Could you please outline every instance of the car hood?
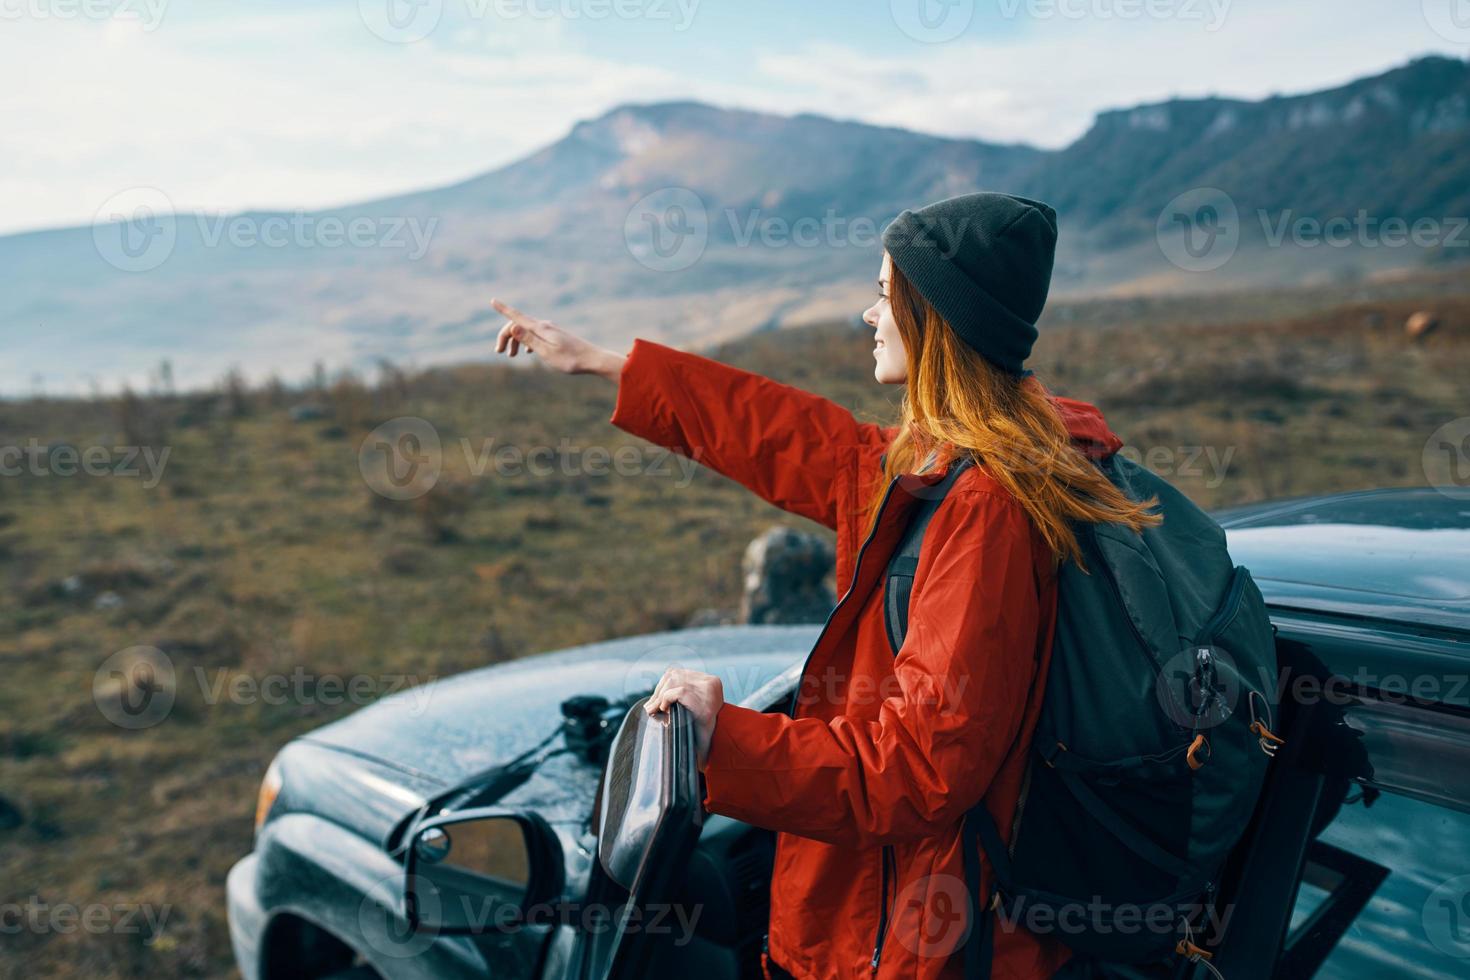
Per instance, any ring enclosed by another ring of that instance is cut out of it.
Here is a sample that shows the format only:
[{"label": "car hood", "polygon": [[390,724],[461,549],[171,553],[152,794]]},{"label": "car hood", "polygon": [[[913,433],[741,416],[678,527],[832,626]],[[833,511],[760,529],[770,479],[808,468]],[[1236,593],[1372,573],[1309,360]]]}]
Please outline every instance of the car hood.
[{"label": "car hood", "polygon": [[1366,491],[1254,505],[1216,514],[1226,531],[1232,557],[1249,568],[1272,606],[1460,631],[1470,630],[1470,500],[1431,489],[1410,488]]},{"label": "car hood", "polygon": [[728,702],[741,702],[784,670],[801,661],[814,642],[819,626],[735,626],[692,629],[607,641],[529,657],[442,679],[393,695],[303,737],[305,741],[383,762],[417,779],[448,785],[507,761],[537,745],[560,726],[560,702],[575,695],[598,695],[614,700],[650,691],[666,667],[676,665],[720,675]]}]

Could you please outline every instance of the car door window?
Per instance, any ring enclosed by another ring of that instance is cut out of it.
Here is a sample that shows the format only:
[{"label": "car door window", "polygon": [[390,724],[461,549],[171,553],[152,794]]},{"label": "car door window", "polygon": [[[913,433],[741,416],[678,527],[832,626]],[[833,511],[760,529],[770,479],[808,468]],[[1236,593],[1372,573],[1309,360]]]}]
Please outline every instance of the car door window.
[{"label": "car door window", "polygon": [[[1290,926],[1286,955],[1303,963],[1320,958],[1307,952],[1314,941],[1330,944],[1315,976],[1319,980],[1390,980],[1396,978],[1461,978],[1470,976],[1470,814],[1400,795],[1345,785],[1340,807],[1320,834],[1309,855]],[[1301,976],[1285,961],[1281,976]]]}]

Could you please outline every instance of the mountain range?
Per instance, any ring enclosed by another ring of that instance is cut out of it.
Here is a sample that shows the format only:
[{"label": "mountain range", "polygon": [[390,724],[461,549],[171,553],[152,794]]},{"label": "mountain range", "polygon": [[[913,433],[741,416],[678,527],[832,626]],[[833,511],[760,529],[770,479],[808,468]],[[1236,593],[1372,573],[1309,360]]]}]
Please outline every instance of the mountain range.
[{"label": "mountain range", "polygon": [[871,301],[883,227],[899,210],[976,189],[1003,190],[1052,203],[1061,228],[1053,303],[1096,294],[1189,293],[1336,281],[1470,255],[1470,234],[1459,224],[1470,211],[1470,63],[1438,55],[1328,91],[1260,100],[1181,99],[1101,113],[1085,136],[1061,150],[949,138],[810,115],[781,116],[686,102],[625,106],[574,126],[564,138],[516,162],[452,186],[311,213],[172,214],[160,189],[133,189],[102,209],[94,225],[0,237],[0,331],[9,353],[0,366],[0,394],[66,390],[139,378],[166,356],[181,385],[207,384],[233,365],[254,376],[303,376],[314,362],[359,369],[381,359],[424,364],[481,356],[499,324],[487,302],[493,294],[614,345],[638,335],[685,345],[720,340],[753,330],[857,313]]}]

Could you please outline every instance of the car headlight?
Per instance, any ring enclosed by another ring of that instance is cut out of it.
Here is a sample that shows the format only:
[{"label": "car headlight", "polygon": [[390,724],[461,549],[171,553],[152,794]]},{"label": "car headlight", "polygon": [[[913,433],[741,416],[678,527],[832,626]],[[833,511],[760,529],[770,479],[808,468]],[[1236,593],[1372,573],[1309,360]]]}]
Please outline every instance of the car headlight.
[{"label": "car headlight", "polygon": [[282,784],[282,777],[278,759],[274,759],[270,764],[262,780],[258,794],[254,825],[257,834],[266,821],[279,794]]}]

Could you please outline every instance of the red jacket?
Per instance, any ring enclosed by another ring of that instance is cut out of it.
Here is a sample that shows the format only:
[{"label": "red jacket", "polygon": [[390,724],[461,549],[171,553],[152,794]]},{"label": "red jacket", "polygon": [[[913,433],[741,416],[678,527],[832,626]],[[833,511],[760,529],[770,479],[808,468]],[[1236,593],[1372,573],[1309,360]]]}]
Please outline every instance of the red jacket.
[{"label": "red jacket", "polygon": [[[889,647],[883,616],[884,571],[915,496],[909,490],[939,480],[941,473],[898,481],[866,546],[861,542],[869,494],[882,477],[879,459],[895,430],[856,421],[851,412],[820,397],[707,359],[639,339],[623,367],[613,424],[703,463],[786,510],[836,530],[836,580],[847,588],[803,671],[795,718],[728,705],[719,713],[705,776],[708,810],[778,832],[769,933],[769,958],[798,978],[958,977],[966,925],[960,819],[982,796],[1002,833],[1009,835],[1040,704],[1055,621],[1057,587],[1051,552],[1015,499],[978,466],[962,473],[929,524],[912,588],[908,636],[896,657]],[[995,980],[1032,980],[1051,976],[1069,956],[1064,945],[1020,930],[996,929]],[[1121,446],[1092,405],[1056,399],[1079,447],[1097,456]]]}]

